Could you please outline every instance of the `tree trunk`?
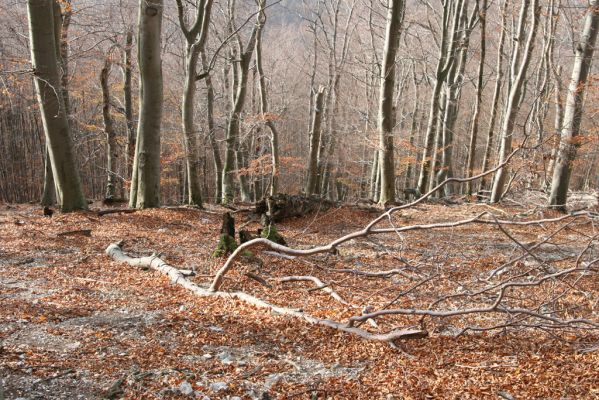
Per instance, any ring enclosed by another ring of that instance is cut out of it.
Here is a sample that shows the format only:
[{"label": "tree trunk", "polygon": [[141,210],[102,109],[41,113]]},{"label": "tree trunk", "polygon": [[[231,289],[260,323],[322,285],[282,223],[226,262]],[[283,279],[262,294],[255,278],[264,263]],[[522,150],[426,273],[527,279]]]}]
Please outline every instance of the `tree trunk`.
[{"label": "tree trunk", "polygon": [[324,87],[320,86],[314,97],[314,109],[312,115],[312,119],[310,131],[310,151],[308,165],[307,181],[305,190],[307,195],[318,194],[316,190],[317,189],[318,175],[318,154],[320,147],[322,114],[324,95]]},{"label": "tree trunk", "polygon": [[[528,0],[523,0],[519,21],[517,36],[515,39],[517,43],[513,56],[511,69],[513,78],[510,89],[502,126],[501,145],[498,164],[503,164],[511,152],[512,148],[513,130],[523,97],[523,86],[526,74],[530,61],[534,46],[539,18],[540,18],[540,8],[537,0],[533,0],[530,15],[532,23],[521,60],[520,59],[520,53],[524,44],[525,24],[530,4]],[[498,202],[502,197],[508,175],[508,169],[505,165],[497,171],[494,178],[493,186],[490,201],[493,203]]]},{"label": "tree trunk", "polygon": [[[479,10],[480,28],[480,57],[478,69],[477,87],[474,114],[470,134],[467,161],[467,177],[469,178],[473,176],[474,166],[476,155],[476,151],[478,136],[479,124],[484,78],[484,66],[486,59],[486,26],[487,4],[487,0],[482,0],[482,4]],[[466,184],[466,193],[469,198],[472,194],[472,181],[468,181]]]},{"label": "tree trunk", "polygon": [[131,179],[133,168],[133,162],[135,155],[136,140],[135,127],[133,115],[132,86],[132,58],[133,32],[130,28],[126,33],[124,53],[123,80],[123,88],[125,112],[125,116],[127,131],[127,148],[126,152],[127,160],[127,177]]},{"label": "tree trunk", "polygon": [[115,198],[115,178],[116,160],[119,154],[116,139],[116,134],[110,110],[110,106],[109,75],[111,66],[111,62],[108,55],[101,71],[100,77],[103,101],[102,110],[104,129],[107,141],[107,150],[106,154],[107,158],[106,168],[107,172],[107,181],[105,198],[110,200]]},{"label": "tree trunk", "polygon": [[417,190],[421,193],[425,193],[434,177],[434,164],[433,160],[436,156],[435,147],[440,110],[441,100],[441,94],[444,82],[451,66],[455,61],[455,49],[457,45],[457,39],[459,19],[458,14],[461,14],[461,9],[463,4],[463,0],[458,0],[450,4],[450,0],[445,0],[443,3],[442,37],[439,52],[439,59],[437,65],[435,77],[436,79],[431,98],[429,117],[423,153],[418,181]]},{"label": "tree trunk", "polygon": [[[243,154],[240,154],[239,138],[241,114],[244,106],[247,89],[248,72],[251,59],[254,52],[258,25],[256,25],[252,31],[251,35],[246,48],[244,50],[239,37],[237,36],[239,59],[238,75],[235,74],[236,65],[233,66],[234,72],[234,76],[237,76],[237,84],[233,86],[234,91],[233,106],[228,119],[226,138],[226,150],[223,171],[222,203],[226,204],[231,202],[234,197],[234,184],[235,164],[237,160],[238,169],[243,163]],[[242,201],[250,201],[249,185],[245,176],[238,173],[241,189]],[[233,19],[233,10],[231,9],[230,14]]]},{"label": "tree trunk", "polygon": [[265,78],[263,69],[262,58],[262,33],[263,27],[266,22],[266,15],[264,11],[264,0],[259,0],[259,7],[258,26],[255,51],[256,53],[256,70],[258,74],[258,82],[260,97],[260,112],[264,121],[271,133],[271,158],[272,167],[271,176],[270,195],[273,196],[278,193],[278,180],[280,172],[279,147],[279,135],[273,120],[268,114],[268,105]]},{"label": "tree trunk", "polygon": [[[502,8],[502,16],[500,40],[498,45],[496,69],[497,70],[494,89],[491,104],[491,113],[486,137],[487,137],[483,159],[482,167],[482,171],[487,171],[489,168],[490,161],[493,144],[495,124],[497,118],[500,95],[503,77],[503,56],[506,32],[507,28],[506,24],[508,0],[504,0]],[[487,188],[487,176],[481,177],[480,190]]]},{"label": "tree trunk", "polygon": [[[212,150],[215,173],[215,202],[220,203],[222,196],[222,188],[223,166],[219,147],[215,137],[216,129],[214,118],[214,103],[215,99],[213,83],[209,73],[205,78],[205,83],[207,92],[206,96],[208,135],[208,140]],[[208,66],[206,60],[205,52],[202,52],[201,57],[203,68],[207,72]]]},{"label": "tree trunk", "polygon": [[207,35],[212,4],[212,0],[200,0],[196,6],[195,21],[189,29],[186,25],[184,16],[185,9],[181,0],[177,0],[177,5],[180,27],[184,34],[187,44],[185,55],[185,81],[182,99],[182,128],[184,136],[185,158],[186,163],[188,204],[202,207],[201,186],[199,172],[201,163],[197,138],[198,134],[194,123],[195,99],[197,75],[197,66]]},{"label": "tree trunk", "polygon": [[163,5],[163,0],[139,0],[139,20],[138,51],[140,75],[140,101],[139,118],[133,176],[130,197],[130,206],[138,208],[158,207],[160,203],[160,139],[163,98],[163,89],[161,51],[161,36]]},{"label": "tree trunk", "polygon": [[582,33],[576,48],[576,56],[566,101],[561,139],[553,175],[549,205],[561,209],[565,209],[570,178],[572,170],[572,163],[576,156],[577,150],[580,145],[578,138],[582,117],[584,96],[599,28],[599,0],[592,0],[589,5]]},{"label": "tree trunk", "polygon": [[403,0],[389,0],[387,5],[388,9],[385,43],[380,81],[379,115],[378,119],[379,139],[379,150],[381,174],[381,189],[379,198],[379,202],[382,204],[395,201],[395,171],[394,154],[393,131],[395,119],[393,103],[393,95],[395,84],[395,61],[397,50],[399,46],[400,31],[403,14],[404,4]]},{"label": "tree trunk", "polygon": [[56,39],[55,16],[58,11],[53,0],[28,0],[28,10],[32,64],[35,72],[35,85],[44,127],[56,190],[56,194],[60,209],[64,212],[87,208],[87,203],[82,191],[78,170],[75,164],[75,159],[64,99],[62,95],[62,87],[58,69],[59,61],[57,56],[59,44]]}]

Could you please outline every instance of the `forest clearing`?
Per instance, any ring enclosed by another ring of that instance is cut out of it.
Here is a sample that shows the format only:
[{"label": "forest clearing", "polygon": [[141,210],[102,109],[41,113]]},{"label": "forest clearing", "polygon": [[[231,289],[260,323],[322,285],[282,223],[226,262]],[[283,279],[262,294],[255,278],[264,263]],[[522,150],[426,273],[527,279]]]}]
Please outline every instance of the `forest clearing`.
[{"label": "forest clearing", "polygon": [[599,67],[595,53],[599,31],[599,0],[0,0],[0,400],[67,399],[223,399],[227,400],[314,399],[599,399]]}]

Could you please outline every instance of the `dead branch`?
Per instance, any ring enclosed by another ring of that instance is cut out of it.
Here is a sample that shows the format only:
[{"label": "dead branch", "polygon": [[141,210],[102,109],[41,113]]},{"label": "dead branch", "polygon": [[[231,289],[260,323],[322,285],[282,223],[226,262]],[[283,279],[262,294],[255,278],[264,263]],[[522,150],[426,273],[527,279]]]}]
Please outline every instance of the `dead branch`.
[{"label": "dead branch", "polygon": [[344,305],[349,306],[353,308],[358,308],[358,306],[353,305],[347,302],[332,289],[326,284],[316,277],[312,276],[289,276],[280,278],[279,279],[280,282],[288,282],[307,281],[311,281],[317,286],[314,289],[322,290],[329,294],[332,298],[336,300],[340,303]]},{"label": "dead branch", "polygon": [[91,236],[92,229],[82,229],[80,230],[75,230],[71,231],[61,232],[57,234],[57,237],[66,236],[75,236],[80,235],[88,237],[92,237]]},{"label": "dead branch", "polygon": [[123,242],[110,244],[106,250],[106,254],[118,262],[125,263],[133,266],[155,270],[169,277],[172,282],[202,297],[218,297],[226,299],[235,298],[254,306],[271,310],[282,315],[294,317],[310,323],[327,327],[343,332],[352,334],[368,340],[388,342],[411,339],[425,338],[429,333],[421,329],[395,329],[385,333],[372,333],[356,327],[351,327],[346,324],[330,320],[317,318],[306,314],[301,311],[275,305],[243,292],[224,292],[203,288],[189,280],[176,268],[168,264],[155,255],[144,257],[131,257],[124,253],[121,247]]}]

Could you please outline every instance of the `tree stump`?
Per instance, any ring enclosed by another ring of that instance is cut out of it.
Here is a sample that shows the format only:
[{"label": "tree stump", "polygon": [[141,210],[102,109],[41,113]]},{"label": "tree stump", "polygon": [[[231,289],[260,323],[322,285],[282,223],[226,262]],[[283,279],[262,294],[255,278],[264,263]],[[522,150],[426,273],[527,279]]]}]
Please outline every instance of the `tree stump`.
[{"label": "tree stump", "polygon": [[237,243],[235,239],[235,222],[230,212],[226,212],[223,216],[223,220],[221,228],[221,232],[218,244],[212,255],[214,257],[221,257],[226,256],[233,252],[237,247]]},{"label": "tree stump", "polygon": [[279,234],[274,223],[272,222],[270,217],[266,214],[262,214],[261,219],[261,223],[263,227],[262,231],[260,236],[273,242],[278,244],[285,245],[287,244],[283,236]]}]

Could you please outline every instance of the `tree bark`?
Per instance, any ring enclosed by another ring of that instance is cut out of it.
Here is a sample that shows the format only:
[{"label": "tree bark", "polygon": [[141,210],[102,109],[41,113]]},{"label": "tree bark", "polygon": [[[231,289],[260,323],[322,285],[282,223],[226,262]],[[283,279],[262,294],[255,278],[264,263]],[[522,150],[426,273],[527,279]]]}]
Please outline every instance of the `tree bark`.
[{"label": "tree bark", "polygon": [[[239,56],[239,67],[233,65],[234,72],[234,76],[237,76],[237,83],[233,85],[234,92],[233,97],[233,106],[228,119],[226,138],[226,145],[225,160],[223,168],[223,174],[222,203],[225,204],[232,202],[234,195],[234,184],[235,164],[236,160],[238,168],[243,164],[243,154],[240,154],[239,138],[241,114],[245,103],[249,66],[255,47],[258,25],[256,24],[253,29],[245,51],[238,35],[237,38],[237,44]],[[246,177],[237,173],[240,181],[242,201],[250,201],[250,195]],[[230,17],[233,18],[234,12],[232,6],[230,12]],[[234,31],[233,27],[229,28]]]},{"label": "tree bark", "polygon": [[[519,19],[517,36],[515,39],[517,43],[512,59],[512,80],[502,126],[501,145],[499,157],[499,164],[503,164],[511,152],[512,148],[513,131],[520,107],[523,95],[523,86],[526,75],[534,47],[538,23],[540,16],[540,7],[537,0],[532,0],[532,8],[528,0],[523,0],[522,6]],[[506,166],[499,169],[495,174],[490,201],[493,203],[498,202],[502,197],[508,175],[508,168]],[[526,19],[531,7],[530,14],[531,24],[530,31],[524,48],[524,42]],[[520,54],[523,49],[523,54]]]},{"label": "tree bark", "polygon": [[[219,147],[215,136],[216,130],[216,126],[214,118],[214,105],[215,99],[214,88],[210,74],[209,74],[204,78],[207,92],[206,94],[206,98],[208,134],[208,140],[212,150],[215,173],[215,202],[220,204],[222,196],[222,188],[223,166]],[[201,59],[204,71],[207,71],[208,67],[205,52],[201,52]]]},{"label": "tree bark", "polygon": [[116,160],[119,154],[116,139],[116,134],[110,110],[110,102],[109,77],[111,67],[110,54],[106,59],[100,75],[103,102],[102,105],[102,112],[104,127],[104,132],[106,136],[107,144],[107,150],[106,152],[107,160],[106,164],[107,176],[106,190],[105,199],[114,199],[116,190],[115,187],[115,176]]},{"label": "tree bark", "polygon": [[133,176],[130,197],[130,207],[145,208],[158,207],[160,203],[160,138],[163,100],[163,89],[161,51],[161,38],[163,6],[163,0],[139,0],[139,20],[138,51],[140,75],[140,99],[139,118]]},{"label": "tree bark", "polygon": [[[471,177],[473,174],[476,155],[476,150],[478,138],[480,112],[484,80],[484,67],[486,59],[486,26],[487,4],[487,0],[483,0],[479,10],[480,28],[480,57],[479,61],[477,82],[475,106],[473,119],[471,127],[467,161],[467,177]],[[472,194],[472,182],[468,181],[466,184],[466,193],[469,198]]]},{"label": "tree bark", "polygon": [[135,156],[136,136],[133,112],[132,89],[132,58],[133,34],[132,29],[128,29],[126,33],[124,50],[123,81],[123,89],[125,112],[125,116],[127,131],[127,148],[126,152],[127,160],[127,177],[131,179],[133,168],[133,161]]},{"label": "tree bark", "polygon": [[48,147],[59,207],[64,212],[87,208],[87,202],[83,194],[75,159],[70,131],[59,71],[59,62],[58,55],[60,45],[56,39],[55,15],[59,11],[52,0],[28,0],[28,12],[32,63],[35,75],[35,85]]},{"label": "tree bark", "polygon": [[395,60],[399,43],[401,24],[403,16],[404,4],[404,0],[389,0],[387,5],[388,9],[387,22],[384,50],[380,81],[379,115],[378,119],[379,139],[379,149],[381,176],[381,187],[379,199],[379,203],[383,204],[395,201],[395,169],[394,154],[393,131],[395,119],[393,103],[393,95],[395,84]]},{"label": "tree bark", "polygon": [[455,49],[457,45],[457,40],[458,28],[463,0],[451,1],[453,0],[444,0],[443,5],[442,37],[439,52],[439,59],[437,65],[435,77],[435,84],[432,92],[427,130],[425,137],[424,149],[419,174],[417,189],[420,193],[426,192],[434,176],[433,160],[436,153],[435,148],[435,144],[437,136],[437,128],[439,121],[442,88],[447,75],[452,65],[455,61]]},{"label": "tree bark", "polygon": [[320,86],[318,90],[314,95],[314,109],[312,115],[312,119],[310,131],[310,150],[308,164],[308,168],[306,188],[306,194],[309,195],[317,194],[318,170],[318,153],[320,148],[322,115],[324,95],[324,87]]},{"label": "tree bark", "polygon": [[[486,136],[487,137],[484,154],[483,156],[482,171],[488,170],[493,146],[495,123],[497,118],[499,101],[503,78],[503,56],[506,32],[507,30],[506,21],[507,15],[506,11],[509,0],[504,0],[501,13],[502,17],[500,37],[498,47],[496,69],[497,70],[491,106],[491,113],[489,119],[489,123]],[[487,187],[487,176],[485,176],[481,179],[480,186],[479,185],[481,191]]]},{"label": "tree bark", "polygon": [[268,114],[268,103],[265,78],[262,61],[262,35],[263,27],[266,22],[266,15],[264,10],[265,4],[265,0],[259,0],[258,28],[257,32],[255,53],[256,63],[256,69],[258,76],[258,82],[260,98],[260,112],[265,124],[269,129],[271,133],[271,163],[272,167],[271,176],[270,195],[273,196],[278,193],[278,182],[280,171],[279,140],[279,135],[273,120]]},{"label": "tree bark", "polygon": [[212,0],[200,0],[196,5],[195,21],[189,29],[186,25],[184,15],[184,8],[182,0],[177,0],[177,4],[180,27],[184,34],[187,44],[185,55],[185,81],[182,99],[182,127],[184,135],[184,143],[186,157],[187,187],[188,196],[187,203],[191,205],[202,206],[202,200],[201,187],[199,175],[200,163],[199,149],[197,140],[198,134],[195,128],[194,119],[197,72],[197,65],[207,36],[212,4]]},{"label": "tree bark", "polygon": [[579,135],[583,112],[583,106],[584,96],[599,28],[599,0],[590,0],[589,7],[585,20],[583,30],[575,51],[576,55],[571,77],[565,108],[560,144],[553,174],[549,204],[556,208],[565,209],[570,178],[572,171],[572,163],[576,156],[577,150],[580,145]]}]

